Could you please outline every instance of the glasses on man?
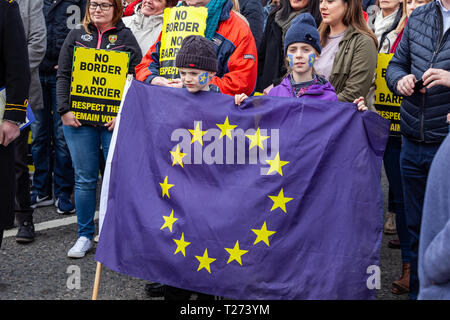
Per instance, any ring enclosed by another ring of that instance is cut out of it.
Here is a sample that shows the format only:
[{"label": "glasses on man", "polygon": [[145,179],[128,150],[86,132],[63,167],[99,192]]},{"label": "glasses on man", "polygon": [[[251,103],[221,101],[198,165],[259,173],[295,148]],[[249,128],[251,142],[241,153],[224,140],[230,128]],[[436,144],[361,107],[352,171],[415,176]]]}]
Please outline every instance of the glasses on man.
[{"label": "glasses on man", "polygon": [[90,2],[89,7],[90,9],[94,11],[99,7],[100,7],[102,11],[108,11],[112,6],[113,8],[113,4],[106,3],[102,3]]}]

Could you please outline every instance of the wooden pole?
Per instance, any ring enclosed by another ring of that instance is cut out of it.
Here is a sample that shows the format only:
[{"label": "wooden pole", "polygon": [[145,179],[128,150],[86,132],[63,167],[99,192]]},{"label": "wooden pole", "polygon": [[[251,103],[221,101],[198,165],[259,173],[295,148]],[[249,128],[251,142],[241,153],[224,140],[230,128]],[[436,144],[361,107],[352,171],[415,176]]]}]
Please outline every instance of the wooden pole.
[{"label": "wooden pole", "polygon": [[99,262],[97,262],[96,272],[93,291],[92,298],[92,300],[97,300],[99,287],[100,283],[101,274],[102,268],[102,264]]}]

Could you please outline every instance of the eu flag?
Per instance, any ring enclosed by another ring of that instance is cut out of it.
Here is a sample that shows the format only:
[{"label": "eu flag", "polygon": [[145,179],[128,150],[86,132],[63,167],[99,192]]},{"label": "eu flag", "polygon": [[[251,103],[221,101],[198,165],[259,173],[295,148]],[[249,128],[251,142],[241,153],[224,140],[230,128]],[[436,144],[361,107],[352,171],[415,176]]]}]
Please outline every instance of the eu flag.
[{"label": "eu flag", "polygon": [[95,259],[111,269],[124,274],[189,290],[236,299],[372,299],[376,294],[371,281],[373,267],[379,265],[383,210],[380,179],[382,159],[389,131],[389,122],[372,112],[357,112],[354,104],[322,101],[304,98],[250,97],[238,108],[234,103],[234,97],[211,92],[190,93],[184,89],[159,87],[133,81],[128,90],[119,115],[109,158],[108,177],[102,191],[106,209]]}]

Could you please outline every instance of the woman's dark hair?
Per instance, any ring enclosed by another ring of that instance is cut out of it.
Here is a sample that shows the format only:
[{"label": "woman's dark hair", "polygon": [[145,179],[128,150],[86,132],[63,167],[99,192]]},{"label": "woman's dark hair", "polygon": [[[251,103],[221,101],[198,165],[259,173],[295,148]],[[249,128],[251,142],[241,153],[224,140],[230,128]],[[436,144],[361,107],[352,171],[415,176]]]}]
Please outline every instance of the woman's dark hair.
[{"label": "woman's dark hair", "polygon": [[[270,14],[270,15],[274,15],[279,11],[281,11],[280,16],[281,20],[286,20],[289,16],[293,10],[290,4],[290,0],[280,0],[280,5],[272,10]],[[309,0],[307,5],[306,7],[308,12],[313,16],[317,26],[319,26],[322,20],[322,17],[320,13],[319,2],[319,0]]]}]

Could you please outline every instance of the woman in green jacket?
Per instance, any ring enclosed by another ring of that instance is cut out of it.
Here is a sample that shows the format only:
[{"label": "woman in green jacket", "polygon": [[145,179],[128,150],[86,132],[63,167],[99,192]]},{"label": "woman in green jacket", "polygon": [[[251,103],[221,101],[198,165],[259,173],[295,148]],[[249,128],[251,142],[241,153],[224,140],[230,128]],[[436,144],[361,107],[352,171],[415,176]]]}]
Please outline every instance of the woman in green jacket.
[{"label": "woman in green jacket", "polygon": [[361,0],[320,0],[320,11],[323,19],[319,29],[322,47],[323,47],[321,56],[315,64],[315,68],[317,73],[329,80],[338,95],[338,100],[344,102],[352,102],[360,96],[367,97],[370,88],[374,83],[374,77],[376,69],[377,59],[377,39],[375,35],[369,28],[364,18],[361,8]]}]

